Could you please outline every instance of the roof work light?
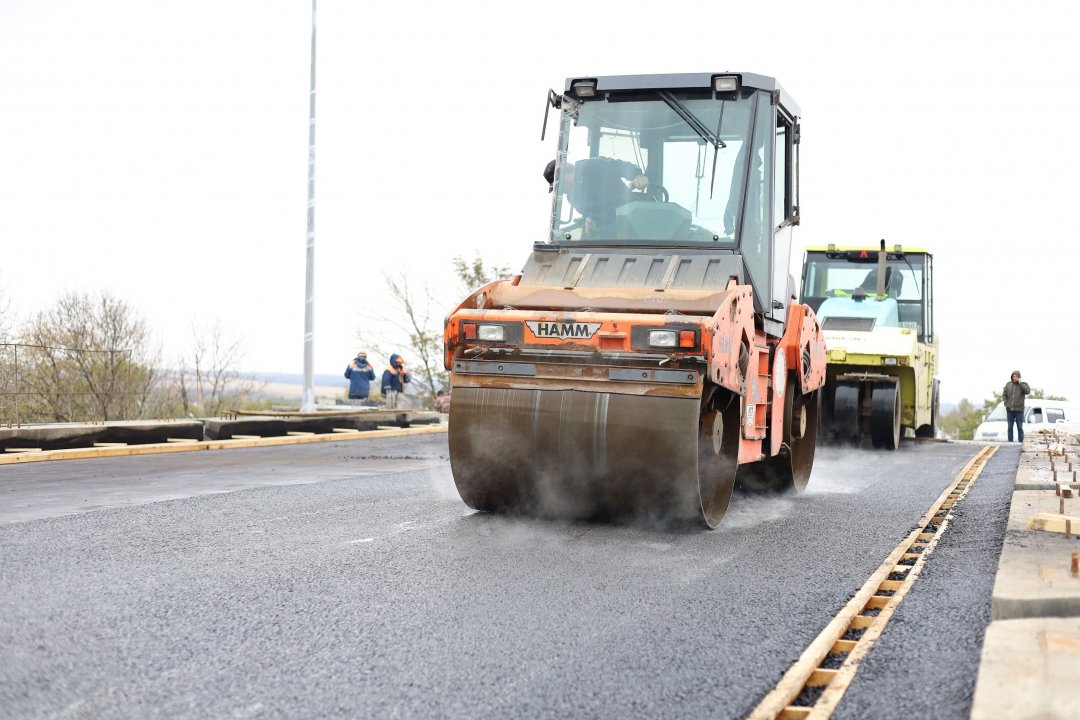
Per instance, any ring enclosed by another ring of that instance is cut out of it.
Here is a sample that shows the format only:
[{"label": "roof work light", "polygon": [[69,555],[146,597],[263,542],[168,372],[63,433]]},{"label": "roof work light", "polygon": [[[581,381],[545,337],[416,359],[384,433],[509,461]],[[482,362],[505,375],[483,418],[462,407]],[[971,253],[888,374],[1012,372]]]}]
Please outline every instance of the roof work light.
[{"label": "roof work light", "polygon": [[739,86],[738,77],[734,76],[717,76],[713,78],[713,86],[715,92],[733,92],[737,90]]},{"label": "roof work light", "polygon": [[572,83],[571,90],[576,96],[582,98],[591,97],[595,97],[596,93],[596,80],[577,80]]}]

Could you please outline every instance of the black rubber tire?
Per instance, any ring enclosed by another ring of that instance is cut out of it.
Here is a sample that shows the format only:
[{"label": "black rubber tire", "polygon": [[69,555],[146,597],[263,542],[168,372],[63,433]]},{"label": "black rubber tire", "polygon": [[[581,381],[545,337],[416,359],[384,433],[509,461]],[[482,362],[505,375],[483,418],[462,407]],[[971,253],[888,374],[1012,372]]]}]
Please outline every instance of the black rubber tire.
[{"label": "black rubber tire", "polygon": [[901,426],[901,409],[899,384],[889,383],[882,383],[873,385],[871,421],[871,434],[873,446],[880,449],[895,450],[899,445]]},{"label": "black rubber tire", "polygon": [[834,388],[832,414],[830,425],[830,431],[835,441],[842,444],[849,443],[857,446],[861,444],[862,439],[859,418],[859,385],[840,384]]}]

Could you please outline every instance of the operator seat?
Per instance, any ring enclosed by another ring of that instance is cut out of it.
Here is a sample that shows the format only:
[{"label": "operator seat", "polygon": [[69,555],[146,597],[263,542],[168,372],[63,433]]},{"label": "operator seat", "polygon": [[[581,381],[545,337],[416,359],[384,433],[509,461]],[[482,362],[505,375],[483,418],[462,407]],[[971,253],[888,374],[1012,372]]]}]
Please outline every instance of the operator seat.
[{"label": "operator seat", "polygon": [[886,279],[886,293],[890,298],[899,299],[902,290],[904,277],[902,273],[891,268],[887,268]]},{"label": "operator seat", "polygon": [[[894,272],[894,268],[890,267],[886,267],[886,271],[885,292],[888,297],[895,299],[899,298],[903,285],[903,275],[899,272]],[[878,271],[876,267],[869,271],[858,289],[868,295],[872,295],[876,293],[877,289],[877,279]]]}]

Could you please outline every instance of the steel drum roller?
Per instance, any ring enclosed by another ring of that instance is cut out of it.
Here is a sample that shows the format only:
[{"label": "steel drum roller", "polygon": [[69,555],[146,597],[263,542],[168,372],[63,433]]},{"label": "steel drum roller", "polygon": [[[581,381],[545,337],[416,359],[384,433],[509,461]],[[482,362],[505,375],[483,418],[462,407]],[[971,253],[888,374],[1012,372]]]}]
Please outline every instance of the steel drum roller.
[{"label": "steel drum roller", "polygon": [[[451,465],[460,495],[467,505],[479,510],[527,512],[564,517],[588,517],[605,514],[630,515],[653,519],[697,520],[714,527],[727,508],[735,467],[717,469],[717,451],[737,428],[737,420],[725,430],[724,422],[713,419],[706,426],[700,399],[563,390],[454,387],[449,434]],[[699,484],[699,465],[707,471]],[[721,435],[713,442],[709,433]]]}]

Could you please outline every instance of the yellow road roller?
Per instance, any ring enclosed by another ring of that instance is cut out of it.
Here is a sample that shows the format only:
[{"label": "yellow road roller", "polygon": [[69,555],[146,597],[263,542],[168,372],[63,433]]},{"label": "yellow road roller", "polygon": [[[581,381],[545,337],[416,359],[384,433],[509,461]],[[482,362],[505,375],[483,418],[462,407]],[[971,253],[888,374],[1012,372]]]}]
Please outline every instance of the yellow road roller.
[{"label": "yellow road roller", "polygon": [[932,254],[924,249],[894,245],[888,249],[883,239],[878,246],[842,247],[831,245],[807,248],[803,266],[802,301],[817,312],[828,347],[827,379],[823,394],[823,441],[860,445],[868,438],[874,448],[896,450],[904,433],[927,439],[935,437],[939,414],[938,341],[934,328]]}]

